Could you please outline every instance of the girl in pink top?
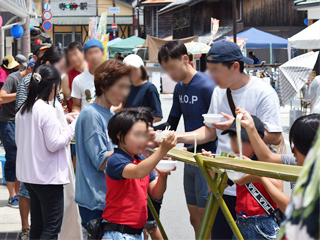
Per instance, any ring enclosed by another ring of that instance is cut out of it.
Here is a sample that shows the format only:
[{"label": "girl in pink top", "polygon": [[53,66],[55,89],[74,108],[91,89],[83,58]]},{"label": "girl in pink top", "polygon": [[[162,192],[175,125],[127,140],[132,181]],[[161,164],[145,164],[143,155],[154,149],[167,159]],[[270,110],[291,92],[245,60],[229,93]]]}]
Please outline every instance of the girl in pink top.
[{"label": "girl in pink top", "polygon": [[28,97],[25,103],[16,115],[16,133],[17,154],[16,171],[17,179],[25,183],[25,187],[29,192],[30,197],[31,223],[30,239],[56,239],[60,231],[64,209],[63,202],[63,185],[69,183],[68,172],[68,165],[65,147],[74,137],[76,120],[65,129],[62,129],[55,108],[48,103],[55,99],[61,84],[61,80],[59,72],[52,66],[48,65],[41,65],[35,71],[30,81]]}]

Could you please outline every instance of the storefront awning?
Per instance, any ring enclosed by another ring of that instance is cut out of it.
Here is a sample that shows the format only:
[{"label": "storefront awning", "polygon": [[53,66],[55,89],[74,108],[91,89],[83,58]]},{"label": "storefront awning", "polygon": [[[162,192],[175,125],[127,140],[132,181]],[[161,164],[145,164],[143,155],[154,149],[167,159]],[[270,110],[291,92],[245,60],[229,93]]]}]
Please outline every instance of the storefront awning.
[{"label": "storefront awning", "polygon": [[24,18],[28,17],[29,14],[27,9],[26,8],[25,1],[11,0],[0,0],[0,5],[2,9],[4,9],[9,12],[19,17]]},{"label": "storefront awning", "polygon": [[[87,17],[89,16],[83,17],[85,16],[74,16],[72,17],[52,17],[51,21],[53,25],[75,26],[88,25],[89,23],[89,18],[95,17],[96,16]],[[121,25],[132,25],[132,16],[116,16],[116,24]],[[112,24],[113,22],[113,16],[108,16],[107,18],[107,22],[108,24]],[[143,25],[143,21],[144,21],[142,17],[140,17],[139,22],[140,20],[140,25]],[[100,18],[99,16],[98,23]]]}]

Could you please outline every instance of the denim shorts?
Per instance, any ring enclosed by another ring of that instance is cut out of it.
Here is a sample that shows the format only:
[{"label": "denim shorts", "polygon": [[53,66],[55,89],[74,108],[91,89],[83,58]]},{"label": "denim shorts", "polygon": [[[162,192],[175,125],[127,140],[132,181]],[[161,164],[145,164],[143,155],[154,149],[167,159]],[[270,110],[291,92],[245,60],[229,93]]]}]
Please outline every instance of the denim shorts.
[{"label": "denim shorts", "polygon": [[206,206],[207,201],[209,192],[207,183],[203,175],[198,167],[187,164],[185,164],[184,169],[184,189],[186,200],[188,205],[192,205],[196,206],[200,208],[205,208]]},{"label": "denim shorts", "polygon": [[129,234],[117,232],[118,231],[111,231],[109,232],[105,232],[102,238],[102,240],[144,240],[144,234],[142,231],[142,234],[137,236]]},{"label": "denim shorts", "polygon": [[22,197],[30,198],[28,190],[26,189],[24,183],[22,182],[20,182],[20,187],[19,196],[24,196]]},{"label": "denim shorts", "polygon": [[[240,217],[237,217],[236,223],[244,239],[266,240],[276,240],[279,229],[279,227],[274,218],[275,217],[267,216],[258,216],[260,217],[253,216],[255,217],[250,217],[245,219]],[[236,239],[234,235],[233,237],[234,240]]]},{"label": "denim shorts", "polygon": [[8,182],[15,182],[16,178],[16,161],[17,149],[15,139],[15,123],[13,122],[1,122],[0,120],[0,128],[2,140],[3,145],[6,153],[5,157],[6,161],[4,169],[5,175],[5,180]]}]

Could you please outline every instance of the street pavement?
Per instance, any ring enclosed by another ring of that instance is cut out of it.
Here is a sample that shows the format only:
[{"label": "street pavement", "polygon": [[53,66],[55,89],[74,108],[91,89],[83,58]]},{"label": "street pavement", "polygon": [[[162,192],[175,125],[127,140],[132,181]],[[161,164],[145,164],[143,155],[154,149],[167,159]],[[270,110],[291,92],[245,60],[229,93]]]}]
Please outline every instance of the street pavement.
[{"label": "street pavement", "polygon": [[[180,240],[188,240],[194,239],[194,232],[189,220],[189,215],[186,204],[183,188],[183,173],[184,163],[178,162],[176,171],[171,174],[168,178],[167,190],[164,196],[163,203],[160,214],[161,220],[169,239]],[[6,186],[2,185],[2,169],[0,165],[1,172],[0,170],[0,239],[17,239],[18,233],[21,229],[21,222],[18,208],[14,209],[7,206],[8,196],[8,192]],[[283,135],[285,139],[287,147],[287,154],[292,154],[289,147],[288,137],[289,129],[289,115],[290,105],[281,108],[281,118],[284,131]],[[172,95],[168,94],[166,95],[161,95],[161,99],[163,114],[164,116],[163,121],[167,120],[172,104]],[[181,118],[177,131],[178,132],[184,132],[183,118]],[[291,191],[289,183],[285,183],[285,192],[287,195],[291,195]],[[293,101],[293,107],[300,107],[300,101]],[[4,152],[3,148],[0,148],[0,153]]]}]

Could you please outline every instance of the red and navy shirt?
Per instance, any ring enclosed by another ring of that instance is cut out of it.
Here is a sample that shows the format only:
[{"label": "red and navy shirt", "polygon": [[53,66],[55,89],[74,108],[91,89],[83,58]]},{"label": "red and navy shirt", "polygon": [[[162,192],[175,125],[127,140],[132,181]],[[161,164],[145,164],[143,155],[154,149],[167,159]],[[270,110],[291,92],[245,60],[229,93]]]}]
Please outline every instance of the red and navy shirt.
[{"label": "red and navy shirt", "polygon": [[134,158],[129,155],[119,148],[115,148],[113,153],[107,161],[106,174],[106,185],[107,187],[106,204],[102,217],[107,221],[113,223],[130,226],[130,227],[138,229],[144,227],[147,221],[148,216],[147,205],[147,194],[149,183],[156,179],[152,171],[149,175],[142,179],[126,179],[122,177],[123,169],[129,164],[139,164],[144,158],[139,155]]},{"label": "red and navy shirt", "polygon": [[[246,216],[267,215],[266,211],[263,209],[257,201],[251,194],[248,190],[245,185],[241,186],[237,184],[236,192],[237,194],[236,209],[235,207],[236,212],[241,216],[244,211]],[[261,183],[255,182],[257,183],[253,183],[253,184],[260,192],[265,198],[272,206],[275,209],[279,208],[269,195],[266,190]],[[253,160],[258,160],[255,155],[252,159]]]}]

